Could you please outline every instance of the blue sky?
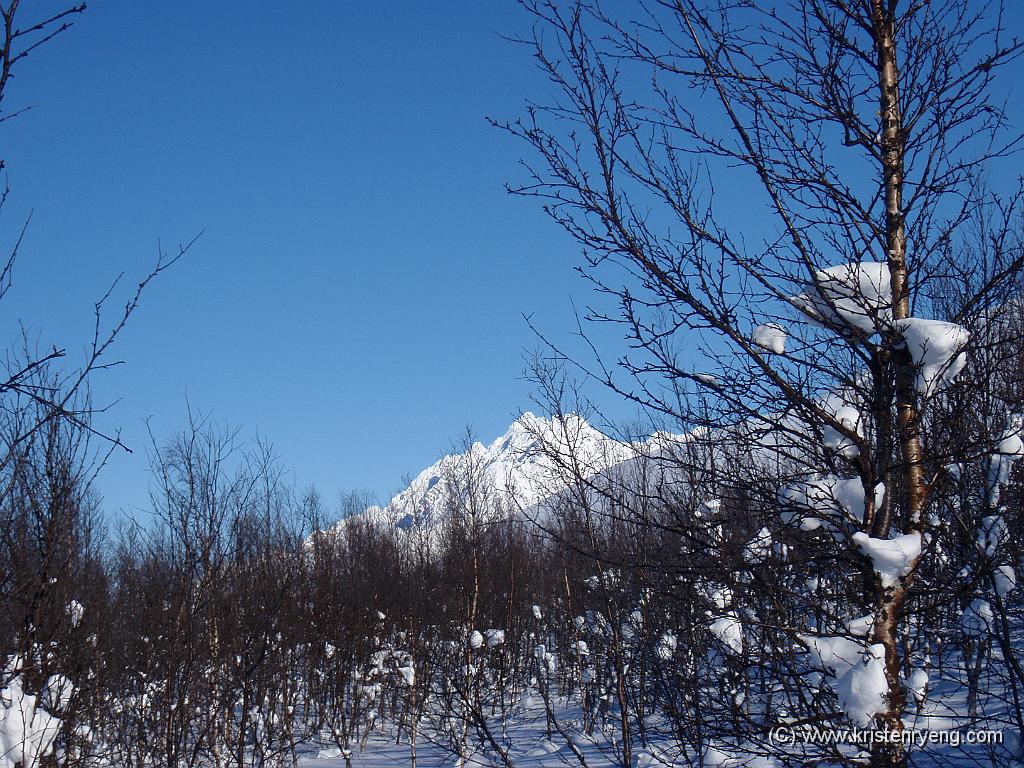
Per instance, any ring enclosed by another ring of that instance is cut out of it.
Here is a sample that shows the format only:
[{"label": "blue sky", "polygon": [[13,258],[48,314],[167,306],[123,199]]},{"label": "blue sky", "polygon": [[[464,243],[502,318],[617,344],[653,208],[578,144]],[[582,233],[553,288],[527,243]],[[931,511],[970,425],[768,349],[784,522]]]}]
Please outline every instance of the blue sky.
[{"label": "blue sky", "polygon": [[5,108],[34,103],[34,110],[1,127],[12,197],[0,226],[0,246],[7,247],[30,209],[34,213],[10,295],[0,308],[0,320],[13,340],[19,318],[45,343],[58,342],[73,354],[88,341],[93,303],[122,270],[129,284],[150,269],[160,239],[168,250],[204,231],[188,258],[154,284],[114,352],[126,365],[101,374],[94,383],[98,403],[121,400],[97,421],[104,430],[118,429],[135,454],[116,454],[98,482],[109,508],[134,511],[147,505],[146,418],[159,440],[185,425],[187,402],[215,419],[269,439],[300,485],[315,484],[329,503],[346,489],[367,489],[384,499],[445,450],[468,423],[485,442],[502,432],[519,409],[530,407],[530,385],[521,378],[524,351],[537,344],[522,314],[559,339],[573,334],[572,298],[581,306],[592,300],[589,288],[573,271],[579,249],[530,201],[507,196],[503,182],[517,178],[526,147],[486,123],[485,114],[510,119],[522,114],[524,99],[548,89],[525,50],[499,37],[526,30],[529,20],[514,2],[367,3],[343,2],[251,3],[98,1],[76,20],[74,28],[23,62],[5,98]]},{"label": "blue sky", "polygon": [[485,441],[503,432],[531,390],[521,378],[523,350],[535,344],[522,313],[555,331],[571,328],[570,293],[588,293],[572,272],[576,250],[532,203],[503,192],[525,148],[485,122],[484,115],[515,117],[538,78],[525,51],[497,36],[523,29],[524,17],[513,3],[313,3],[281,4],[96,2],[65,34],[24,62],[4,105],[36,104],[37,108],[3,127],[12,199],[3,231],[9,239],[29,208],[34,212],[11,294],[0,315],[12,338],[19,317],[41,338],[78,350],[88,340],[93,302],[119,272],[141,277],[155,258],[158,237],[168,249],[205,232],[187,259],[155,283],[116,348],[125,365],[97,377],[97,401],[122,400],[98,421],[105,430],[120,427],[135,456],[117,455],[100,477],[100,489],[111,508],[136,509],[146,504],[145,419],[161,439],[185,424],[187,402],[218,420],[267,437],[301,484],[315,483],[328,502],[344,489],[363,488],[387,498],[409,474],[433,462],[469,422]]}]

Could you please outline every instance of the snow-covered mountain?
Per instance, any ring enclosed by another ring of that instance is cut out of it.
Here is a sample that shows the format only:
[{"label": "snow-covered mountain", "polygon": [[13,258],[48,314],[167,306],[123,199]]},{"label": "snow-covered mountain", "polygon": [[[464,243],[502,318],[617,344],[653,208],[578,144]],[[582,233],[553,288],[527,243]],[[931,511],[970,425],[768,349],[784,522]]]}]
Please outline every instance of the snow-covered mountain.
[{"label": "snow-covered mountain", "polygon": [[534,506],[546,498],[563,490],[568,466],[581,477],[589,478],[636,456],[635,447],[608,436],[591,426],[580,415],[570,415],[548,419],[527,412],[514,421],[507,431],[488,445],[476,442],[464,453],[447,455],[418,474],[406,489],[395,495],[385,507],[370,507],[365,514],[400,528],[433,528],[442,523],[452,506],[472,494],[488,515],[497,515]]}]

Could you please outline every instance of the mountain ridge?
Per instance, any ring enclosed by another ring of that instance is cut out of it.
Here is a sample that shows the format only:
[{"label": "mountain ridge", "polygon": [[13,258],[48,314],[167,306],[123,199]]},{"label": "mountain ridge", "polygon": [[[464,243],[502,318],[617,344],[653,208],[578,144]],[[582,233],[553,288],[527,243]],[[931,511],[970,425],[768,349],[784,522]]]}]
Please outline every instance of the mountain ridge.
[{"label": "mountain ridge", "polygon": [[493,518],[535,506],[565,489],[564,468],[569,466],[586,480],[636,456],[640,444],[622,442],[596,429],[581,416],[573,413],[545,418],[526,411],[516,418],[505,432],[486,445],[475,441],[462,452],[447,454],[415,476],[406,488],[394,495],[386,505],[368,507],[361,516],[404,530],[436,527],[442,524],[452,505],[467,502],[469,494],[475,494],[485,516]]}]

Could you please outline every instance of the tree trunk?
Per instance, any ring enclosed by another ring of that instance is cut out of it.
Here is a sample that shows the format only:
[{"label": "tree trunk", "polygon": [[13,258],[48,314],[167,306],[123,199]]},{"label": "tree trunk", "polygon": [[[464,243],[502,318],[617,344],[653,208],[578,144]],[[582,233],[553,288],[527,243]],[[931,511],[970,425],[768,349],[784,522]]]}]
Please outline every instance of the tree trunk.
[{"label": "tree trunk", "polygon": [[[876,50],[881,123],[880,137],[885,201],[885,245],[891,283],[893,320],[909,317],[910,311],[903,190],[904,178],[904,130],[901,107],[894,17],[895,3],[872,0],[873,27]],[[895,377],[896,418],[902,464],[900,468],[908,530],[921,532],[925,493],[920,430],[914,390],[916,373],[910,354],[893,339],[891,345]],[[901,731],[906,696],[900,678],[899,632],[909,576],[902,583],[887,589],[876,586],[874,641],[884,645],[887,685],[886,710],[877,716],[878,726],[887,731]],[[872,744],[871,766],[905,766],[907,757],[901,743]],[[887,538],[892,527],[891,504],[887,504],[876,514],[871,533],[873,537]]]}]

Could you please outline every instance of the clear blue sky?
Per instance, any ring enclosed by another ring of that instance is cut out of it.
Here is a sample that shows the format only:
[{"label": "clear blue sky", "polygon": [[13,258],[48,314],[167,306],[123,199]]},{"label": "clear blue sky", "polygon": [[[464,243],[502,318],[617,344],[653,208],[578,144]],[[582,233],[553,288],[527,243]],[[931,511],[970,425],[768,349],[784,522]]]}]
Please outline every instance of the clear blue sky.
[{"label": "clear blue sky", "polygon": [[528,400],[530,388],[521,378],[524,349],[536,344],[521,315],[529,312],[553,332],[571,330],[570,291],[585,299],[588,290],[571,271],[577,251],[533,203],[503,192],[525,148],[485,122],[484,115],[515,117],[539,80],[525,51],[497,36],[524,28],[525,17],[514,3],[251,3],[93,2],[72,29],[23,62],[4,105],[37,104],[36,109],[1,128],[13,197],[1,232],[9,239],[29,208],[35,212],[1,319],[13,338],[19,317],[44,339],[67,346],[73,355],[88,339],[93,302],[119,272],[141,277],[155,258],[158,237],[168,249],[205,231],[188,258],[154,284],[115,350],[127,363],[96,378],[97,400],[123,399],[97,425],[122,431],[135,456],[117,455],[99,481],[110,507],[134,509],[146,504],[145,416],[161,438],[185,424],[187,400],[216,419],[268,437],[300,484],[315,483],[329,503],[344,489],[365,488],[385,498],[400,487],[402,476],[432,463],[469,422],[484,440],[499,435]]},{"label": "clear blue sky", "polygon": [[99,480],[109,508],[135,510],[146,506],[146,417],[160,440],[185,424],[187,400],[219,421],[268,437],[299,484],[315,484],[329,503],[344,489],[366,489],[385,499],[401,487],[402,477],[432,463],[469,422],[485,441],[501,433],[519,409],[529,407],[530,386],[521,379],[524,350],[536,344],[522,313],[559,339],[574,331],[570,295],[581,305],[591,300],[590,288],[573,273],[579,250],[531,201],[509,197],[502,184],[517,177],[526,147],[486,123],[484,115],[512,118],[522,113],[524,99],[548,89],[525,50],[498,37],[526,30],[529,20],[515,2],[246,2],[97,0],[69,31],[21,63],[4,105],[38,104],[36,109],[0,127],[13,197],[0,225],[1,253],[30,209],[35,211],[9,297],[0,308],[0,322],[13,340],[19,317],[42,339],[77,351],[88,341],[93,302],[122,270],[130,281],[146,273],[155,257],[158,237],[169,250],[205,231],[187,259],[153,285],[114,353],[127,363],[96,378],[97,401],[121,400],[97,425],[121,431],[135,455],[117,454]]}]

